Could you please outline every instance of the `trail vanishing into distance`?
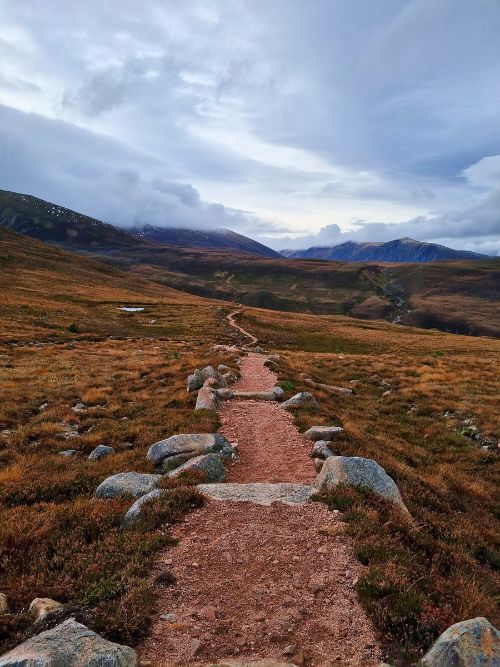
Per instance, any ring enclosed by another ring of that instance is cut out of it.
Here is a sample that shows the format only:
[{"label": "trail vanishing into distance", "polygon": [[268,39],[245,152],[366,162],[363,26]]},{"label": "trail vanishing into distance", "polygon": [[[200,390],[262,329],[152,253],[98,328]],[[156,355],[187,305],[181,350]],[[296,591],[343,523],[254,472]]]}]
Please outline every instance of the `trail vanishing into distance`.
[{"label": "trail vanishing into distance", "polygon": [[[209,496],[203,507],[195,511],[173,530],[180,544],[166,551],[156,563],[157,575],[167,570],[175,577],[176,585],[160,588],[157,617],[150,635],[139,649],[144,664],[167,665],[239,664],[266,658],[270,664],[369,667],[380,664],[380,652],[371,624],[357,600],[355,586],[362,567],[354,559],[351,542],[343,532],[343,521],[323,505],[307,500],[315,473],[306,441],[293,424],[293,417],[276,402],[234,399],[224,402],[220,413],[221,433],[238,446],[238,458],[229,466],[228,483],[207,485],[203,491]],[[234,386],[235,391],[262,391],[276,385],[276,375],[264,365],[265,355],[251,352],[240,360],[241,377]],[[237,311],[228,316],[228,322],[254,344],[258,341],[234,321]]]}]

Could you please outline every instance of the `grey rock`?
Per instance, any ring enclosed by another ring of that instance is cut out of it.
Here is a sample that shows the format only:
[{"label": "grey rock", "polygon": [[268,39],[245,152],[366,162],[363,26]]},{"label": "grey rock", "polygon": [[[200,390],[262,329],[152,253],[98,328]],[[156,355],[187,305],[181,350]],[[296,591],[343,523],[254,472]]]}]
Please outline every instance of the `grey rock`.
[{"label": "grey rock", "polygon": [[340,484],[345,484],[356,487],[364,487],[383,497],[396,503],[403,511],[409,512],[403,502],[397,486],[394,481],[376,461],[359,457],[332,456],[326,459],[321,471],[314,481],[314,486],[323,491],[328,491]]},{"label": "grey rock", "polygon": [[223,376],[225,373],[232,372],[232,369],[226,365],[222,364],[220,364],[217,369]]},{"label": "grey rock", "polygon": [[309,439],[315,441],[331,441],[339,433],[343,432],[343,428],[335,426],[313,426],[304,433],[304,436]]},{"label": "grey rock", "polygon": [[156,474],[149,474],[133,472],[125,472],[116,474],[105,479],[98,487],[95,492],[95,496],[101,498],[113,498],[121,496],[131,496],[137,498],[152,491],[156,486],[162,477],[162,475]]},{"label": "grey rock", "polygon": [[196,369],[192,375],[188,376],[187,385],[188,392],[199,390],[207,380],[211,378],[215,380],[218,388],[222,388],[226,386],[226,383],[220,372],[211,366],[208,366],[203,369]]},{"label": "grey rock", "polygon": [[500,632],[483,616],[454,624],[441,634],[432,647],[422,660],[421,664],[426,667],[500,667]]},{"label": "grey rock", "polygon": [[275,502],[279,502],[290,505],[303,504],[309,500],[311,496],[317,493],[317,489],[308,485],[285,483],[249,483],[245,484],[231,483],[225,483],[223,484],[201,484],[197,486],[198,490],[202,493],[216,500],[238,502],[250,502],[260,505],[269,506]]},{"label": "grey rock", "polygon": [[233,397],[242,399],[247,400],[273,401],[276,401],[278,398],[276,394],[272,391],[257,392],[241,391],[233,391]]},{"label": "grey rock", "polygon": [[274,386],[269,390],[270,392],[275,394],[276,398],[280,399],[283,398],[284,394],[285,394],[284,390],[280,387],[278,386]]},{"label": "grey rock", "polygon": [[322,440],[318,440],[314,445],[311,454],[312,458],[319,458],[324,460],[330,457],[334,456],[334,454],[329,447],[329,442]]},{"label": "grey rock", "polygon": [[230,389],[226,388],[224,389],[216,389],[215,391],[217,395],[220,400],[230,400],[233,398],[234,394]]},{"label": "grey rock", "polygon": [[324,463],[324,459],[318,458],[313,458],[313,462],[315,467],[315,469],[318,473],[322,468]]},{"label": "grey rock", "polygon": [[101,637],[81,624],[70,618],[53,628],[34,636],[7,653],[0,657],[0,667],[137,667],[137,654],[132,648],[111,642]]},{"label": "grey rock", "polygon": [[165,495],[167,491],[163,489],[154,489],[154,490],[138,498],[128,510],[125,515],[122,522],[122,528],[127,529],[140,523],[141,517],[142,506],[150,501]]},{"label": "grey rock", "polygon": [[168,463],[168,459],[175,457],[182,456],[187,457],[180,461],[178,465],[193,457],[213,452],[218,452],[224,457],[231,458],[234,453],[234,449],[223,435],[216,433],[209,434],[205,433],[201,434],[179,434],[157,442],[150,446],[146,458],[157,466]]},{"label": "grey rock", "polygon": [[234,372],[230,371],[225,373],[222,376],[228,386],[234,383],[238,378],[238,377]]},{"label": "grey rock", "polygon": [[202,386],[198,392],[195,410],[206,409],[206,410],[217,411],[220,404],[220,400],[217,395],[216,390],[211,387],[207,386]]},{"label": "grey rock", "polygon": [[317,404],[317,401],[313,395],[309,392],[300,392],[283,403],[282,405],[285,409],[290,410],[296,409],[301,407],[305,405]]},{"label": "grey rock", "polygon": [[109,446],[103,445],[98,445],[90,454],[87,459],[94,460],[98,460],[106,457],[115,452],[114,448]]},{"label": "grey rock", "polygon": [[63,450],[59,452],[60,455],[66,457],[71,457],[79,455],[82,453],[80,450],[71,449],[69,450]]},{"label": "grey rock", "polygon": [[72,411],[76,412],[74,413],[84,412],[87,408],[87,406],[83,403],[79,403],[72,407]]},{"label": "grey rock", "polygon": [[185,472],[201,472],[204,477],[204,482],[208,484],[222,482],[226,479],[226,470],[221,458],[218,454],[211,453],[193,458],[174,470],[168,473],[168,477],[176,477]]}]

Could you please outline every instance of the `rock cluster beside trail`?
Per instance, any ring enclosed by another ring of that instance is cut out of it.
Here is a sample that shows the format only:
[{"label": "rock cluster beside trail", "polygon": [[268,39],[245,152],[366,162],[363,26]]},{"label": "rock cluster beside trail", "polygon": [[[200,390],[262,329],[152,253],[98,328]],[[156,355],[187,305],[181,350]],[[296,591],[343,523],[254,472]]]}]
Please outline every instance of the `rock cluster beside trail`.
[{"label": "rock cluster beside trail", "polygon": [[498,667],[500,663],[500,633],[484,616],[457,623],[448,628],[438,639],[422,660],[423,667]]},{"label": "rock cluster beside trail", "polygon": [[323,491],[330,491],[342,483],[350,486],[366,488],[381,496],[395,503],[406,513],[408,512],[397,486],[394,481],[376,461],[360,457],[331,456],[326,459],[321,471],[314,482],[314,486]]},{"label": "rock cluster beside trail", "polygon": [[226,387],[227,383],[220,372],[211,366],[208,366],[203,369],[196,369],[192,374],[188,376],[187,383],[187,388],[189,392],[195,391],[201,388],[208,379],[211,379],[215,381],[218,388]]},{"label": "rock cluster beside trail", "polygon": [[90,630],[85,626],[70,618],[53,628],[32,637],[4,655],[0,659],[0,667],[137,667],[137,654],[132,648],[111,642]]}]

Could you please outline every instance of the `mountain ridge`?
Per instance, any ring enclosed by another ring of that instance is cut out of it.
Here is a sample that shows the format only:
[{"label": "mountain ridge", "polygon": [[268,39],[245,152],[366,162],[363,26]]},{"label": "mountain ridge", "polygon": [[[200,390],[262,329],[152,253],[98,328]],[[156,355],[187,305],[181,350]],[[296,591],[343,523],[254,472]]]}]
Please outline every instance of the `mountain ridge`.
[{"label": "mountain ridge", "polygon": [[403,262],[412,262],[425,263],[435,261],[466,259],[485,259],[488,255],[466,251],[453,249],[439,244],[419,241],[406,237],[385,242],[366,242],[360,243],[349,241],[333,246],[312,246],[303,250],[280,250],[283,256],[290,258],[333,260],[351,262],[373,262],[373,261],[398,263]]}]

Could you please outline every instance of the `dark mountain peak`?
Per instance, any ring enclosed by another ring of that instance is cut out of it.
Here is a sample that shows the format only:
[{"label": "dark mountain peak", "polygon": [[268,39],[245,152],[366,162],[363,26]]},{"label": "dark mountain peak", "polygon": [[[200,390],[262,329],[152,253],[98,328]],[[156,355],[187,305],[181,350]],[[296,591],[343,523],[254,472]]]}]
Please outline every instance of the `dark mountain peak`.
[{"label": "dark mountain peak", "polygon": [[420,263],[444,260],[469,259],[481,259],[486,256],[468,251],[456,250],[437,244],[417,241],[407,237],[385,242],[370,242],[358,243],[349,241],[333,246],[314,246],[307,249],[295,251],[281,251],[284,256],[291,258],[301,258],[335,260],[350,262],[378,261],[383,262],[416,262]]}]

